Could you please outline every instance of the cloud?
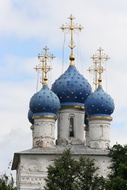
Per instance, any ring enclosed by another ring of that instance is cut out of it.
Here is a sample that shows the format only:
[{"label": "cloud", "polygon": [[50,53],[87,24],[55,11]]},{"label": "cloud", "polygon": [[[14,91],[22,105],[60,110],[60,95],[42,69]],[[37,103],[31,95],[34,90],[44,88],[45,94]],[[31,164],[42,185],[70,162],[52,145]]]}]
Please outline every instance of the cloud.
[{"label": "cloud", "polygon": [[[20,128],[18,125],[17,128],[13,129],[8,133],[5,135],[4,136],[4,140],[1,142],[0,140],[0,144],[1,160],[1,165],[0,174],[5,172],[7,171],[8,173],[8,167],[10,162],[12,162],[13,158],[14,151],[15,152],[19,152],[23,150],[29,149],[32,145],[32,138],[31,140],[32,135],[30,130],[24,130],[25,123],[23,121],[22,123],[22,127],[20,124]],[[28,127],[27,125],[26,127]]]}]

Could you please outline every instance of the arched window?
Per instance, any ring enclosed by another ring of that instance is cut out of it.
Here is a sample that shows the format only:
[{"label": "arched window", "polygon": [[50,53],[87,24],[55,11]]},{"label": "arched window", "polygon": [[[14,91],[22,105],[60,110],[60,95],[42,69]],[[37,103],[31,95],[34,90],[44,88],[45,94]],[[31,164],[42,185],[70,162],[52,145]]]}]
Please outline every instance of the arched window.
[{"label": "arched window", "polygon": [[74,118],[72,117],[70,117],[69,130],[69,135],[70,137],[74,137]]}]

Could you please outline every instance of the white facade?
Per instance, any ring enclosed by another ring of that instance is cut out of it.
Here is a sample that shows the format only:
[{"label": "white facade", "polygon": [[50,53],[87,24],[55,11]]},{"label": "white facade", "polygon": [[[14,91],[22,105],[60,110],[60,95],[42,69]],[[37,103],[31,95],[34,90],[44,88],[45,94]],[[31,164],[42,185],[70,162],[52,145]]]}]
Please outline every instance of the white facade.
[{"label": "white facade", "polygon": [[57,146],[53,149],[42,150],[40,149],[33,149],[26,151],[18,153],[15,153],[13,165],[13,167],[16,167],[17,171],[16,177],[17,181],[17,186],[18,190],[43,190],[43,188],[45,184],[45,180],[44,180],[47,174],[47,166],[52,164],[54,159],[55,158],[62,154],[63,150],[66,148],[70,148],[73,156],[76,160],[77,159],[82,155],[83,156],[87,156],[90,158],[95,160],[95,165],[99,167],[99,173],[105,177],[108,173],[109,172],[108,168],[110,161],[108,157],[107,156],[107,151],[98,150],[96,149],[92,150],[87,148],[82,145],[72,145],[70,146]]},{"label": "white facade", "polygon": [[[95,160],[95,164],[99,167],[99,174],[106,177],[109,171],[108,168],[110,161],[108,155],[107,157],[108,152],[106,149],[107,143],[109,146],[110,138],[110,121],[106,120],[89,120],[89,129],[86,133],[86,139],[85,141],[84,124],[84,111],[77,109],[68,109],[61,109],[58,114],[58,136],[57,145],[55,145],[55,139],[54,135],[55,129],[55,118],[43,118],[35,119],[35,123],[33,129],[33,148],[29,150],[18,153],[15,153],[13,163],[12,169],[18,170],[17,171],[16,181],[18,190],[43,190],[45,182],[45,178],[47,174],[47,166],[52,164],[54,159],[58,156],[62,154],[62,153],[66,148],[70,148],[73,158],[78,159],[81,155],[86,156],[90,158]],[[73,124],[74,126],[74,137],[69,137],[70,117],[74,118]]]},{"label": "white facade", "polygon": [[28,154],[21,154],[20,157],[20,162],[17,169],[17,177],[16,175],[17,181],[17,188],[21,190],[38,189],[43,189],[44,181],[44,179],[46,175],[46,168],[48,161],[47,157],[43,155],[43,160],[40,155],[31,155],[30,153]]}]

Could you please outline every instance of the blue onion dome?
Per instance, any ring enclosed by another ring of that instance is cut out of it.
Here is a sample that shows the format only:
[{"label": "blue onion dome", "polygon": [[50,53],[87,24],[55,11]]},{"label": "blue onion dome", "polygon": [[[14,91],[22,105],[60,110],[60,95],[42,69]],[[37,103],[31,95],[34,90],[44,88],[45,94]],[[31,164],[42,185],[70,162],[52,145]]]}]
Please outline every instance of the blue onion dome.
[{"label": "blue onion dome", "polygon": [[58,98],[55,93],[50,90],[47,85],[44,85],[41,90],[34,94],[31,99],[30,102],[30,106],[29,104],[30,110],[33,112],[34,116],[33,114],[34,118],[36,116],[56,116],[58,109],[59,111],[60,106],[60,102]]},{"label": "blue onion dome", "polygon": [[65,73],[60,76],[55,82],[52,86],[52,91],[58,96],[60,100],[61,106],[84,106],[84,103],[87,98],[91,93],[91,87],[87,80],[81,75],[74,65],[70,65],[66,71],[65,72]]},{"label": "blue onion dome", "polygon": [[113,113],[114,109],[114,102],[110,95],[105,92],[102,88],[102,86],[98,86],[98,87],[95,92],[90,95],[87,99],[85,103],[85,111],[87,112],[88,116],[109,116],[109,118],[112,113]]},{"label": "blue onion dome", "polygon": [[28,115],[28,119],[31,124],[34,124],[33,113],[29,108]]}]

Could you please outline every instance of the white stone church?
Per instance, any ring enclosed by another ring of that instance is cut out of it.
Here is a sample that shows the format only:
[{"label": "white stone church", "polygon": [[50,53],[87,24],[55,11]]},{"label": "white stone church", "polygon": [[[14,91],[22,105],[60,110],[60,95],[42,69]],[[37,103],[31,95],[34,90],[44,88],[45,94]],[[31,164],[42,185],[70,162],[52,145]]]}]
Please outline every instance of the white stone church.
[{"label": "white stone church", "polygon": [[[94,75],[95,90],[92,90],[91,86],[81,73],[80,74],[75,65],[74,46],[75,48],[73,37],[74,31],[82,30],[82,25],[75,25],[73,22],[74,16],[69,16],[70,22],[67,26],[62,25],[61,29],[70,32],[71,41],[69,45],[70,49],[69,66],[63,74],[52,84],[52,88],[49,90],[47,72],[51,70],[48,60],[54,58],[54,56],[48,54],[48,48],[44,47],[44,55],[38,55],[42,65],[37,66],[36,69],[42,72],[42,87],[38,92],[34,94],[30,100],[28,118],[32,125],[31,127],[33,140],[33,144],[31,149],[15,153],[12,166],[12,170],[16,170],[16,181],[18,190],[43,190],[47,173],[47,166],[52,164],[54,159],[55,158],[62,154],[65,149],[70,148],[73,157],[77,159],[81,156],[87,156],[90,158],[95,160],[95,164],[99,167],[99,174],[105,176],[108,174],[108,166],[110,161],[107,155],[108,153],[107,147],[110,147],[110,123],[112,119],[111,115],[114,110],[114,100],[103,90],[102,83],[103,63],[108,60],[108,56],[103,54],[103,50],[99,47],[98,54],[93,55],[94,66],[90,69]],[[56,127],[57,129],[57,140],[55,136]]]}]

